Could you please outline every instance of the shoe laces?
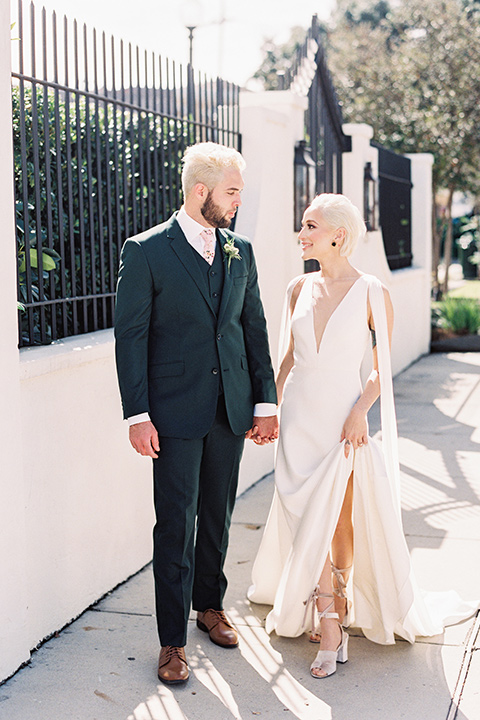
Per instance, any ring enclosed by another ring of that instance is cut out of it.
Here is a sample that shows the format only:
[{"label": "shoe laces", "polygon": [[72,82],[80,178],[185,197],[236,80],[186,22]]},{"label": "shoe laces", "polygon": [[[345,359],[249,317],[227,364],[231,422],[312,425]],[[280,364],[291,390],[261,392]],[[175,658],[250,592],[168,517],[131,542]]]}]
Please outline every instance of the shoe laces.
[{"label": "shoe laces", "polygon": [[179,659],[183,662],[185,662],[185,658],[184,658],[182,653],[183,649],[182,647],[172,646],[166,646],[163,648],[164,652],[164,657],[165,663],[169,663],[171,659],[175,657]]},{"label": "shoe laces", "polygon": [[204,611],[204,616],[208,614],[213,615],[216,622],[212,627],[215,627],[219,622],[223,622],[228,628],[233,629],[233,627],[225,615],[224,611],[220,611],[212,609],[207,609],[209,610]]}]

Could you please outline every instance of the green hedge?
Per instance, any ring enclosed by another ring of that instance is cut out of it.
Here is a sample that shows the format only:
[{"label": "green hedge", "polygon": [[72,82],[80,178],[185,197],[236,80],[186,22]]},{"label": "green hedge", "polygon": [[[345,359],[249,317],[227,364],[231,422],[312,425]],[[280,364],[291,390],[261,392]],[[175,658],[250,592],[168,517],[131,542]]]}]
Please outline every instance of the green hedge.
[{"label": "green hedge", "polygon": [[[120,249],[125,238],[165,219],[180,203],[180,160],[186,146],[195,140],[191,124],[186,121],[156,117],[151,113],[119,108],[113,104],[51,90],[25,88],[23,95],[17,85],[12,90],[17,242],[19,269],[19,299],[22,303],[114,292]],[[28,345],[42,342],[42,323],[44,341],[111,326],[113,319],[113,302],[91,299],[83,303],[65,302],[55,307],[33,308],[21,313],[22,344]],[[27,288],[27,264],[31,265],[31,283]],[[158,169],[158,184],[155,180],[154,166]]]}]

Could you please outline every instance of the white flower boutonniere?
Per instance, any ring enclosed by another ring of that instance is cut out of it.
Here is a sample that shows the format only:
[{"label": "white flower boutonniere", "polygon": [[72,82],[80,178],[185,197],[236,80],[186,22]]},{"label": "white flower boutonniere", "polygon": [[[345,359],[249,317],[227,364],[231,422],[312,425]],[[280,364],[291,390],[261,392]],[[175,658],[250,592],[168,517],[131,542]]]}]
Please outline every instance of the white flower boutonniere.
[{"label": "white flower boutonniere", "polygon": [[242,260],[238,248],[235,246],[233,238],[229,237],[223,246],[223,249],[225,257],[228,260],[227,267],[228,274],[230,270],[230,266],[232,259]]}]

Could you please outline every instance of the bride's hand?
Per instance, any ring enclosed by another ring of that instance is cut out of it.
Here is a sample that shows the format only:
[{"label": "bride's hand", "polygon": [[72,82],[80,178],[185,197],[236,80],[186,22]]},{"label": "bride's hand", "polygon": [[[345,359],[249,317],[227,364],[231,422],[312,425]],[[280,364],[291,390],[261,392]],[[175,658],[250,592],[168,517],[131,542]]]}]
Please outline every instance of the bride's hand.
[{"label": "bride's hand", "polygon": [[344,451],[347,458],[348,458],[351,446],[354,450],[368,443],[368,430],[366,414],[357,408],[354,407],[349,414],[343,426],[340,442],[345,441]]}]

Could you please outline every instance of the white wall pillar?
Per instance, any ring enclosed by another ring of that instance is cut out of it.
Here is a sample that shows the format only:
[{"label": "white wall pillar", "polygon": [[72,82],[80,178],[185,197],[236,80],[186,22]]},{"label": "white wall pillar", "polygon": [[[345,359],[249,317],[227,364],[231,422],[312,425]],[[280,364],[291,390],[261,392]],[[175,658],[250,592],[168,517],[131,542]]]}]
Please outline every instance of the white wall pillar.
[{"label": "white wall pillar", "polygon": [[[242,148],[242,153],[246,161],[245,183],[236,231],[247,236],[253,243],[258,267],[260,288],[268,324],[272,359],[277,365],[277,359],[281,314],[286,286],[291,279],[303,272],[303,265],[294,225],[293,189],[294,179],[294,149],[296,142],[304,138],[304,116],[307,100],[288,91],[255,93],[245,92],[240,93]],[[257,447],[251,442],[247,442],[241,470],[239,492],[273,469],[273,446]]]},{"label": "white wall pillar", "polygon": [[25,566],[26,562],[24,481],[22,465],[22,454],[28,447],[29,439],[22,431],[19,408],[20,402],[19,363],[16,302],[16,256],[13,184],[13,161],[10,60],[11,47],[10,30],[10,8],[8,0],[0,0],[0,168],[0,242],[1,252],[0,273],[0,396],[3,402],[0,417],[0,591],[0,680],[12,674],[18,666],[29,658],[29,646],[26,630],[27,607]]},{"label": "white wall pillar", "polygon": [[419,322],[423,327],[423,335],[425,339],[422,352],[427,353],[429,349],[431,330],[431,294],[432,276],[431,272],[432,262],[432,206],[433,202],[432,191],[432,171],[434,156],[428,153],[408,154],[411,162],[412,198],[412,244],[413,266],[424,269],[421,309],[419,313]]},{"label": "white wall pillar", "polygon": [[307,100],[288,91],[254,93],[244,92],[240,93],[242,146],[242,153],[246,161],[245,184],[236,230],[253,241],[259,272],[260,285],[275,354],[280,321],[279,314],[286,286],[292,277],[303,272],[303,265],[294,227],[293,189],[294,185],[294,146],[304,135],[304,116]]},{"label": "white wall pillar", "polygon": [[371,162],[374,176],[378,177],[378,152],[370,144],[373,134],[373,128],[366,124],[357,124],[349,123],[343,125],[344,134],[351,137],[351,152],[343,153],[343,192],[363,214],[363,195],[364,167],[366,162]]},{"label": "white wall pillar", "polygon": [[[431,155],[412,155],[412,192],[412,239],[413,267],[390,271],[385,253],[381,228],[366,233],[365,238],[359,242],[351,258],[352,264],[362,271],[377,276],[389,290],[395,311],[395,318],[392,348],[392,367],[395,375],[420,356],[428,352],[430,339],[431,196]],[[344,124],[343,129],[345,134],[351,136],[352,142],[351,152],[343,154],[343,192],[363,213],[363,184],[365,163],[371,162],[373,175],[378,178],[378,150],[370,144],[373,134],[372,128],[365,124]]]},{"label": "white wall pillar", "polygon": [[[343,192],[359,210],[363,216],[364,206],[364,169],[367,162],[371,162],[373,176],[378,179],[378,150],[370,144],[373,134],[373,128],[366,124],[351,124],[343,124],[343,130],[345,134],[351,137],[351,151],[343,154]],[[366,234],[363,240],[359,242],[352,258],[352,264],[364,272],[374,274],[384,283],[389,286],[391,282],[391,273],[385,255],[381,230],[377,229]]]},{"label": "white wall pillar", "polygon": [[432,154],[425,153],[406,155],[411,161],[412,199],[412,246],[413,262],[415,266],[430,269],[432,260],[432,170],[434,158]]}]

